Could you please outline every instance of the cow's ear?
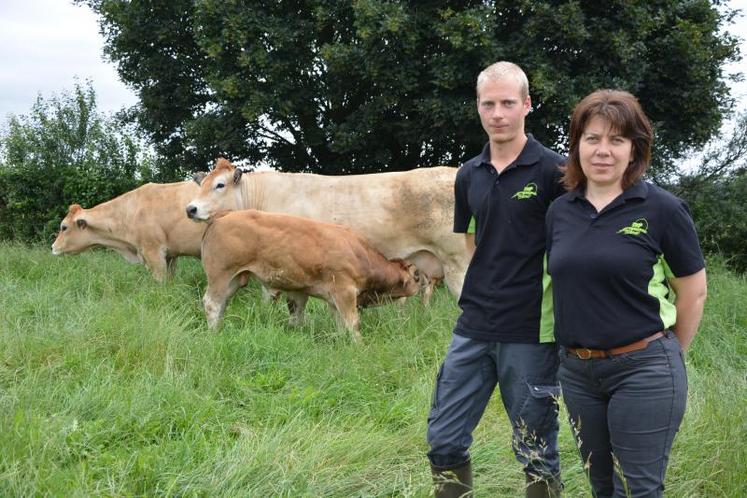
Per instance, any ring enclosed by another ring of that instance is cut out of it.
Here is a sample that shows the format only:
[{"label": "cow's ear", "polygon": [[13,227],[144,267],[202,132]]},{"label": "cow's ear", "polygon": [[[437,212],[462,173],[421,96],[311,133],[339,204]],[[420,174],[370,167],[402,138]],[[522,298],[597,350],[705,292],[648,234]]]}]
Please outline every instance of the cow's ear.
[{"label": "cow's ear", "polygon": [[235,184],[238,184],[240,182],[243,172],[241,169],[237,168],[234,171],[233,176],[233,180]]},{"label": "cow's ear", "polygon": [[194,173],[192,176],[193,181],[199,185],[201,185],[204,179],[207,175],[207,173],[202,171],[201,171]]},{"label": "cow's ear", "polygon": [[88,225],[85,219],[84,219],[81,218],[76,220],[76,223],[79,229],[85,229]]}]

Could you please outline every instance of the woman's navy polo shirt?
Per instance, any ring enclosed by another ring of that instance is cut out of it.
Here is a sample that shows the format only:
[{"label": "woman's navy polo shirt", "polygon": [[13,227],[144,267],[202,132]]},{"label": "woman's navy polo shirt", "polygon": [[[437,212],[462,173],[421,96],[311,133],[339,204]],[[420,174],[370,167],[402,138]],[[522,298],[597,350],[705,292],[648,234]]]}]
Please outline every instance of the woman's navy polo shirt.
[{"label": "woman's navy polo shirt", "polygon": [[584,197],[583,190],[568,192],[553,203],[547,213],[547,231],[548,269],[552,279],[556,337],[559,344],[569,347],[608,349],[631,343],[673,326],[676,320],[673,292],[667,282],[667,278],[691,275],[704,268],[704,261],[693,222],[685,203],[673,195],[654,185],[640,181],[625,191],[599,213]]},{"label": "woman's navy polo shirt", "polygon": [[564,162],[564,157],[544,147],[530,135],[518,158],[498,174],[490,162],[489,143],[481,154],[463,164],[458,170],[455,183],[455,210],[454,233],[475,233],[476,248],[467,271],[459,302],[462,312],[455,327],[455,334],[480,340],[524,343],[553,342],[551,293],[548,288],[549,280],[545,272],[545,214],[551,202],[563,193],[558,166]]}]

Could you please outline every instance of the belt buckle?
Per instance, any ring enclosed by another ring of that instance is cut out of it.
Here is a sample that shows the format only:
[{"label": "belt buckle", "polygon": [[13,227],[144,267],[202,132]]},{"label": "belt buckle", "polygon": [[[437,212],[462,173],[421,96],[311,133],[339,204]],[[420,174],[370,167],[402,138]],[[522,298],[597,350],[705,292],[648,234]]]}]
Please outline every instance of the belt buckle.
[{"label": "belt buckle", "polygon": [[[579,359],[586,360],[591,359],[592,355],[592,353],[591,349],[585,348],[577,348],[574,352]],[[582,352],[586,354],[582,355]]]}]

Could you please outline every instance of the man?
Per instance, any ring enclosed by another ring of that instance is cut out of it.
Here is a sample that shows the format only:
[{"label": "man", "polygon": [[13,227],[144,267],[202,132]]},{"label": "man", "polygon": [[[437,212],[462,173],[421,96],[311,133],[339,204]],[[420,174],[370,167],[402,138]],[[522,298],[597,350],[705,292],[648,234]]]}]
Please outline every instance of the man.
[{"label": "man", "polygon": [[553,335],[551,294],[545,268],[545,214],[550,202],[563,193],[558,166],[564,162],[564,158],[546,148],[524,131],[525,118],[531,107],[526,75],[517,65],[499,61],[481,72],[477,80],[477,107],[481,122],[489,140],[481,154],[469,160],[459,169],[455,183],[455,232],[465,234],[465,244],[475,252],[467,272],[459,304],[463,311],[456,324],[451,344],[438,374],[428,421],[429,455],[437,497],[472,496],[472,479],[469,449],[473,432],[497,383],[507,413],[513,427],[513,447],[517,460],[523,465],[527,480],[526,497],[560,497],[561,486],[557,440],[558,357]]}]

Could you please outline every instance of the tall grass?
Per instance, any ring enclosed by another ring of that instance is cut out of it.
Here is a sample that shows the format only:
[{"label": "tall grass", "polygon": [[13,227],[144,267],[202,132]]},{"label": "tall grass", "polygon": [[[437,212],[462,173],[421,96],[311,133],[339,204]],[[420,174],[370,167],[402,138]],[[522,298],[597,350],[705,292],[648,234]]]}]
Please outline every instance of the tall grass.
[{"label": "tall grass", "polygon": [[[45,248],[0,244],[0,496],[334,496],[429,496],[431,483],[426,458],[425,425],[435,373],[444,354],[459,308],[443,289],[435,294],[431,309],[423,310],[416,298],[403,305],[363,310],[361,323],[364,345],[354,345],[346,332],[338,329],[323,302],[311,300],[304,327],[288,328],[285,306],[261,302],[257,286],[240,291],[232,300],[221,332],[207,331],[200,299],[206,283],[198,260],[181,260],[175,279],[166,285],[155,284],[143,267],[131,267],[109,251],[91,251],[76,257],[53,258]],[[747,497],[745,401],[747,397],[747,283],[716,264],[710,271],[710,295],[703,325],[689,355],[690,394],[688,412],[674,446],[666,484],[669,497]],[[510,429],[497,393],[475,434],[473,456],[477,496],[522,496],[523,477],[510,449]],[[560,443],[567,497],[590,495],[567,423],[563,422]]]}]

